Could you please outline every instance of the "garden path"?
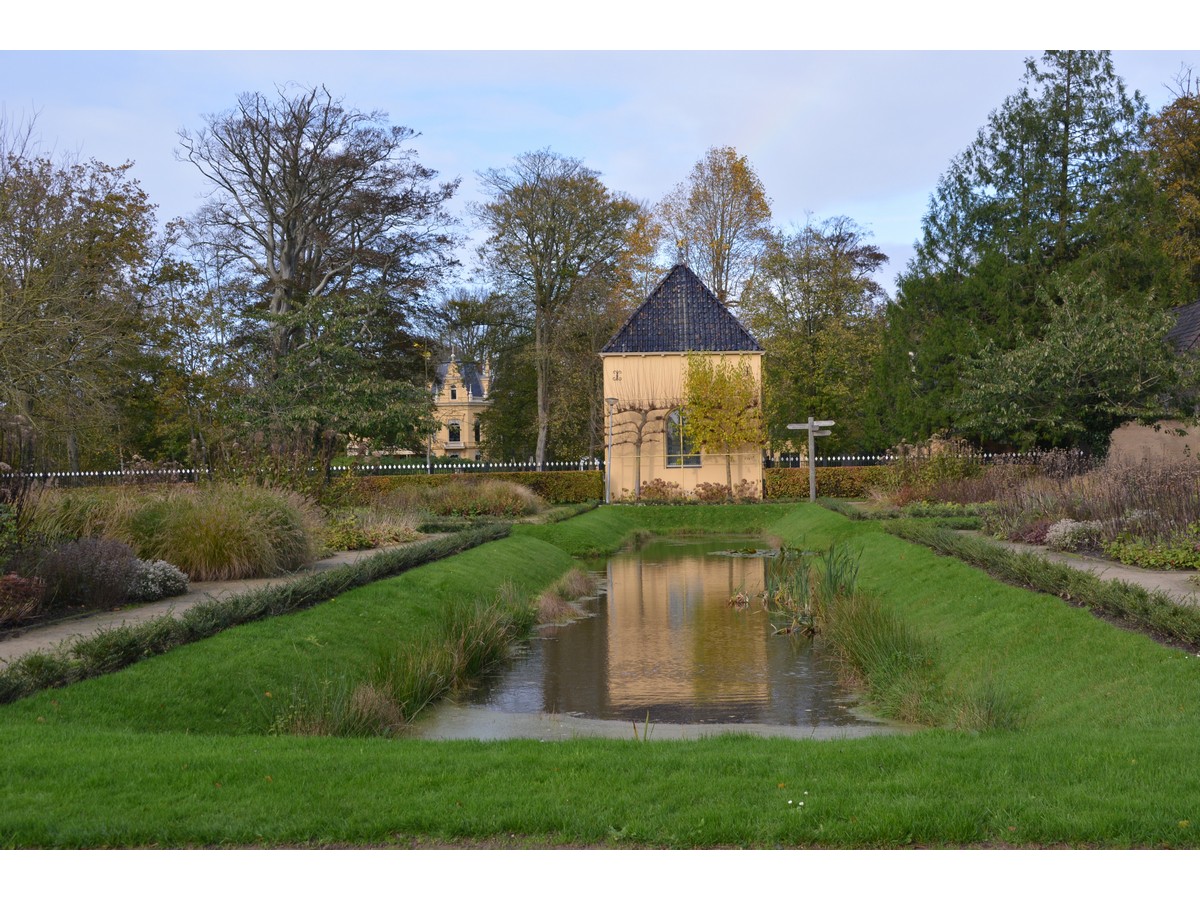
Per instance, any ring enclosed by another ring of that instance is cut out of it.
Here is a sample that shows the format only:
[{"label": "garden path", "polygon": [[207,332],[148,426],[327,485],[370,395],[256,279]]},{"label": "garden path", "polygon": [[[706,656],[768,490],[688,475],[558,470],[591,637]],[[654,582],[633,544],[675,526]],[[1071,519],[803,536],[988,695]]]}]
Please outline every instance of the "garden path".
[{"label": "garden path", "polygon": [[1190,580],[1196,573],[1190,571],[1145,569],[1124,565],[1110,560],[1070,553],[1055,551],[1043,546],[1025,544],[986,537],[974,531],[964,533],[982,537],[1012,551],[1037,554],[1054,562],[1063,564],[1082,571],[1089,572],[1105,580],[1118,580],[1154,591],[1160,591],[1182,605],[1200,606],[1200,586]]},{"label": "garden path", "polygon": [[276,577],[222,581],[191,582],[188,593],[147,604],[88,614],[54,622],[46,625],[29,627],[0,636],[0,670],[19,657],[31,652],[49,650],[68,640],[91,635],[100,630],[127,624],[131,625],[168,614],[178,617],[191,607],[210,599],[223,599],[241,592],[287,581],[356,562],[383,550],[394,549],[390,546],[364,550],[338,552],[327,558],[315,561],[290,574]]}]

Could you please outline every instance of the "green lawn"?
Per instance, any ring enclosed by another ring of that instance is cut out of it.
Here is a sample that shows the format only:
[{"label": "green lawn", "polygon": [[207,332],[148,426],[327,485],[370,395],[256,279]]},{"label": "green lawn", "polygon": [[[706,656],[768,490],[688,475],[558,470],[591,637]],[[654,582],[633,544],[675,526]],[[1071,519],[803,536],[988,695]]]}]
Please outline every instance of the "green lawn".
[{"label": "green lawn", "polygon": [[[756,506],[644,509],[608,507],[554,525],[517,527],[513,536],[346,594],[307,611],[240,627],[108,676],[39,694],[0,710],[0,841],[9,846],[163,846],[487,841],[504,845],[795,846],[862,847],[995,845],[1200,846],[1200,660],[1107,624],[1056,599],[1007,586],[965,565],[819,507],[767,504]],[[578,740],[566,742],[426,743],[408,740],[297,737],[266,734],[279,699],[299,682],[364,671],[381,651],[422,639],[440,606],[490,596],[506,581],[533,595],[572,565],[570,554],[610,551],[636,531],[770,532],[787,544],[819,548],[843,541],[862,551],[860,581],[933,645],[945,690],[965,696],[998,689],[1022,712],[1018,730],[977,734],[939,728],[902,736],[822,742],[724,736],[695,742]]]}]

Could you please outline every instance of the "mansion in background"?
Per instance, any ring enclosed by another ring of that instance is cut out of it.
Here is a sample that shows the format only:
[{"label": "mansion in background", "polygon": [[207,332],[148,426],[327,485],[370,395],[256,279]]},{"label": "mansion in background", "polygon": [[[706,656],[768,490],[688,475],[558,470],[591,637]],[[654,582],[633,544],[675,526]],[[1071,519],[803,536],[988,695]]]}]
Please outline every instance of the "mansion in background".
[{"label": "mansion in background", "polygon": [[452,353],[449,362],[437,365],[434,383],[429,387],[434,394],[435,414],[439,426],[432,438],[432,455],[476,461],[481,459],[481,422],[479,415],[492,404],[489,394],[493,375],[489,364],[486,360],[481,367],[473,363],[459,362]]}]

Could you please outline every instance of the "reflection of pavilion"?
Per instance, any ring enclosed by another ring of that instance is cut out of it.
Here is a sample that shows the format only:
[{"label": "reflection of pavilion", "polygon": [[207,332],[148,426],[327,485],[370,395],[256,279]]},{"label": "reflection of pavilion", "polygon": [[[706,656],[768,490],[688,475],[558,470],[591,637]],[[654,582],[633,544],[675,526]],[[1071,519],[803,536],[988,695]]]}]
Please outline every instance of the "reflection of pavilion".
[{"label": "reflection of pavilion", "polygon": [[[757,595],[764,587],[764,559],[705,555],[673,558],[661,564],[635,554],[613,557],[608,564],[608,597],[603,627],[583,629],[567,628],[544,647],[547,671],[590,672],[586,679],[548,678],[543,686],[547,709],[606,711],[607,716],[637,718],[646,714],[676,721],[723,720],[733,716],[744,718],[751,709],[763,707],[773,691],[770,641],[765,613],[758,609],[734,612],[724,602],[739,589]],[[561,670],[555,655],[571,654]]]}]

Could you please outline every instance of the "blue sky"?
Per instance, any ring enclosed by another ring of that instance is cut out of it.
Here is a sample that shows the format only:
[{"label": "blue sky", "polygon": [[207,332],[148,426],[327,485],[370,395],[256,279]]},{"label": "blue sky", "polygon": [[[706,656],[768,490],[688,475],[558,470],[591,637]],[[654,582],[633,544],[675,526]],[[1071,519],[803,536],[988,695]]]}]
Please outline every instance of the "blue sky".
[{"label": "blue sky", "polygon": [[[580,50],[215,51],[199,50],[7,50],[0,53],[0,104],[10,121],[35,111],[43,147],[115,163],[134,160],[134,172],[158,207],[160,220],[189,214],[200,204],[205,184],[188,164],[174,160],[179,128],[200,128],[203,115],[229,109],[240,91],[270,92],[285,82],[323,83],[353,107],[385,110],[393,121],[421,132],[411,145],[442,177],[463,179],[454,207],[470,233],[467,203],[480,198],[476,171],[507,165],[519,152],[547,147],[585,160],[615,190],[655,202],[680,181],[709,146],[729,144],[746,154],[766,187],[779,226],[846,214],[866,227],[889,256],[888,287],[910,254],[930,192],[951,158],[969,143],[991,110],[1018,87],[1025,58],[1042,51],[1026,50]],[[1171,99],[1166,86],[1183,64],[1200,66],[1200,51],[1114,51],[1115,66],[1130,90],[1141,90],[1154,109]],[[142,35],[146,48],[173,44],[165,36]],[[557,46],[549,33],[542,46]]]}]

